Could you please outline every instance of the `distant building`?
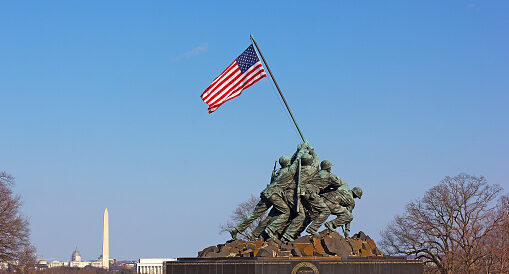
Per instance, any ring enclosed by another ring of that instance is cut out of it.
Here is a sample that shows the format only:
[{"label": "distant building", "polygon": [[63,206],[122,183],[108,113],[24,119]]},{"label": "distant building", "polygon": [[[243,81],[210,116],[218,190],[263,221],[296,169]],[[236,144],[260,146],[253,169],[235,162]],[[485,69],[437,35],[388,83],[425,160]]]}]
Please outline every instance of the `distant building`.
[{"label": "distant building", "polygon": [[63,267],[68,265],[68,262],[61,262],[57,260],[55,260],[47,263],[49,269],[50,268],[59,267]]},{"label": "distant building", "polygon": [[39,260],[35,266],[37,269],[43,269],[48,268],[48,262],[45,260],[41,260],[40,261]]},{"label": "distant building", "polygon": [[71,257],[71,261],[76,262],[81,262],[81,256],[77,249],[77,246]]},{"label": "distant building", "polygon": [[[39,268],[69,267],[76,267],[78,268],[91,267],[109,269],[109,267],[115,263],[114,259],[109,259],[109,217],[107,209],[105,209],[103,217],[103,254],[97,260],[93,261],[83,261],[81,256],[77,248],[74,251],[71,256],[71,260],[67,262],[61,262],[56,260],[49,262],[45,260],[40,260],[37,266]],[[2,269],[3,265],[0,265],[0,269]]]},{"label": "distant building", "polygon": [[83,261],[79,252],[76,248],[71,257],[71,261],[67,263],[67,266],[72,267],[83,268],[87,266],[91,265],[92,262],[87,261]]},{"label": "distant building", "polygon": [[126,260],[122,261],[115,261],[115,263],[114,264],[110,264],[110,271],[119,271],[123,269],[127,269],[135,271],[136,269],[136,265],[137,261],[133,261]]},{"label": "distant building", "polygon": [[[57,260],[55,260],[48,262],[45,260],[40,260],[37,265],[37,268],[41,269],[44,268],[67,267],[85,268],[87,266],[99,268],[103,268],[103,259],[101,255],[97,260],[93,261],[83,261],[81,256],[79,252],[76,247],[71,256],[71,260],[62,262]],[[114,259],[108,261],[110,264],[114,263]]]},{"label": "distant building", "polygon": [[176,261],[176,259],[172,258],[154,258],[152,259],[139,259],[138,263],[137,264],[137,273],[144,274],[162,274],[163,272],[163,266],[165,261]]}]

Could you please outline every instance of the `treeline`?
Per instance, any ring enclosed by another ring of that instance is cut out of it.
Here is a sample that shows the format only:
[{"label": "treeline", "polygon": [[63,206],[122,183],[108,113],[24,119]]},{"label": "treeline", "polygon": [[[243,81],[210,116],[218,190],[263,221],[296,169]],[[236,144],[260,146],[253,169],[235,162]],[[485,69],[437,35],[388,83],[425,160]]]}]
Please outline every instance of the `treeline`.
[{"label": "treeline", "polygon": [[128,269],[123,269],[116,271],[106,270],[101,268],[85,267],[87,268],[64,267],[55,267],[57,268],[39,269],[40,270],[34,269],[29,269],[25,268],[22,270],[16,270],[12,269],[8,271],[1,271],[0,269],[0,274],[8,273],[12,273],[14,271],[21,273],[40,274],[63,274],[67,273],[88,274],[132,274],[137,272],[133,269],[134,270]]},{"label": "treeline", "polygon": [[13,191],[15,180],[13,176],[0,170],[0,262],[17,262],[17,265],[12,265],[8,268],[19,270],[26,266],[30,266],[34,265],[36,260],[35,249],[30,242],[30,236],[29,219],[22,214],[21,209],[22,202],[20,195],[16,195]]}]

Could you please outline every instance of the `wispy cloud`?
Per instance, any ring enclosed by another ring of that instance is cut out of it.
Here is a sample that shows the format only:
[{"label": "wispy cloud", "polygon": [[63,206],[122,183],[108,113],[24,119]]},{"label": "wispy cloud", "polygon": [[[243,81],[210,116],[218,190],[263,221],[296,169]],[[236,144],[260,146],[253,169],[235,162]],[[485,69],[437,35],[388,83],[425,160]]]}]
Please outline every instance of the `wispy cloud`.
[{"label": "wispy cloud", "polygon": [[477,4],[473,3],[469,3],[468,5],[467,3],[467,9],[478,11],[479,11],[479,6]]},{"label": "wispy cloud", "polygon": [[200,45],[182,54],[181,54],[174,58],[174,61],[176,61],[180,60],[184,58],[187,58],[198,55],[202,53],[207,51],[208,47],[208,43],[204,43]]},{"label": "wispy cloud", "polygon": [[197,55],[203,52],[207,51],[208,45],[208,43],[205,43],[192,49],[185,53],[186,58],[187,57]]}]

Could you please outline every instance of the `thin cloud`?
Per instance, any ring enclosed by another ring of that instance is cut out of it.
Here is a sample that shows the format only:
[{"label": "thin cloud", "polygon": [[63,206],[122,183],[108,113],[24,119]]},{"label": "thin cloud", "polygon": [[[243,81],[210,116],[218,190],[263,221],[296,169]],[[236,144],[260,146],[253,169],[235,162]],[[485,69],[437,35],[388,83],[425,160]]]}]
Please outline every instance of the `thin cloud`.
[{"label": "thin cloud", "polygon": [[208,45],[206,42],[205,44],[198,46],[187,52],[185,54],[186,57],[197,55],[203,52],[207,51]]},{"label": "thin cloud", "polygon": [[479,6],[477,4],[473,3],[469,3],[468,5],[467,3],[467,9],[478,11],[479,11]]},{"label": "thin cloud", "polygon": [[208,47],[208,43],[204,43],[204,44],[197,46],[194,48],[174,58],[174,61],[180,60],[184,58],[187,58],[195,56],[207,51]]}]

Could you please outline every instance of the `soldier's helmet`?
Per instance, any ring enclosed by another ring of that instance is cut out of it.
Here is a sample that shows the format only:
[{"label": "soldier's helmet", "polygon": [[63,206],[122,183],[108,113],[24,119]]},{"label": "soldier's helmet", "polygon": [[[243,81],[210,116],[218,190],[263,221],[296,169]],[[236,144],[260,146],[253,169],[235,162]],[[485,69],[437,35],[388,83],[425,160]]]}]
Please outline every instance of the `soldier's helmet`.
[{"label": "soldier's helmet", "polygon": [[353,193],[360,199],[362,195],[362,189],[359,187],[354,187],[352,190]]},{"label": "soldier's helmet", "polygon": [[282,167],[286,167],[290,165],[290,158],[287,156],[281,156],[279,159],[279,163],[281,166]]},{"label": "soldier's helmet", "polygon": [[329,161],[327,160],[323,160],[320,165],[321,169],[323,170],[331,168],[334,165]]},{"label": "soldier's helmet", "polygon": [[301,164],[305,166],[311,165],[313,161],[313,157],[309,154],[304,154],[301,158]]}]

